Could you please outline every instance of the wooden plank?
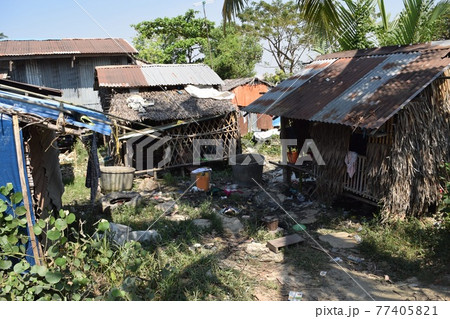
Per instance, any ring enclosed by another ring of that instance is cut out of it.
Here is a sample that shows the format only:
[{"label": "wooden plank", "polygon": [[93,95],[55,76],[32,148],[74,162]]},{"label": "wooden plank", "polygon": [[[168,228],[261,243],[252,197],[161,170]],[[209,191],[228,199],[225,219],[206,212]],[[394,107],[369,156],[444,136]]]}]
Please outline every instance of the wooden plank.
[{"label": "wooden plank", "polygon": [[291,245],[299,243],[304,241],[303,237],[297,234],[294,234],[268,241],[267,243],[267,247],[272,251],[276,253],[278,253],[279,248],[285,247]]},{"label": "wooden plank", "polygon": [[35,235],[31,216],[30,205],[27,187],[25,176],[25,172],[23,162],[22,141],[21,143],[19,123],[17,115],[13,115],[13,130],[16,150],[16,154],[19,172],[22,191],[24,207],[26,208],[26,217],[28,229],[32,247],[33,254],[35,261],[36,265],[41,265],[41,259],[38,250],[38,246]]}]

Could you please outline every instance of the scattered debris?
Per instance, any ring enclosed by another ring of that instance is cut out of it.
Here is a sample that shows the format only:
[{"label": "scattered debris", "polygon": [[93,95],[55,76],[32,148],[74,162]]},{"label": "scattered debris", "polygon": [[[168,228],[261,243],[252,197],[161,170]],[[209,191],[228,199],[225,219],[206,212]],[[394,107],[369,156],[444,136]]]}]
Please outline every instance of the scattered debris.
[{"label": "scattered debris", "polygon": [[303,292],[291,291],[289,293],[288,301],[302,301],[303,296]]},{"label": "scattered debris", "polygon": [[242,191],[237,189],[238,185],[236,184],[232,184],[231,186],[227,187],[223,190],[223,192],[227,197],[233,194],[234,193],[238,193],[243,194],[243,192]]},{"label": "scattered debris", "polygon": [[299,223],[295,224],[292,228],[293,230],[298,231],[302,231],[306,230],[306,226],[302,224],[297,224]]},{"label": "scattered debris", "polygon": [[320,276],[325,277],[327,275],[327,271],[320,271]]},{"label": "scattered debris", "polygon": [[[156,230],[148,230],[144,231],[134,231],[130,232],[128,238],[123,238],[124,242],[129,241],[137,241],[143,243],[148,243],[156,241],[160,238],[160,236]],[[123,244],[119,242],[122,240],[120,237],[118,243]]]},{"label": "scattered debris", "polygon": [[212,249],[216,248],[215,245],[215,243],[211,242],[213,243],[206,243],[204,246],[205,249]]},{"label": "scattered debris", "polygon": [[362,238],[358,235],[354,235],[354,238],[358,244],[362,242]]},{"label": "scattered debris", "polygon": [[364,258],[357,257],[352,255],[349,255],[347,258],[352,261],[358,263],[362,263],[360,262],[364,261]]},{"label": "scattered debris", "polygon": [[194,252],[200,250],[202,247],[202,245],[198,243],[197,243],[193,244],[193,245],[189,247],[189,251],[190,250]]},{"label": "scattered debris", "polygon": [[331,260],[338,263],[343,261],[342,258],[338,257],[336,257]]},{"label": "scattered debris", "polygon": [[236,216],[240,214],[239,210],[233,207],[229,206],[227,207],[225,207],[219,211],[219,214],[222,214],[230,216]]},{"label": "scattered debris", "polygon": [[293,234],[287,236],[268,241],[266,245],[270,248],[269,249],[276,253],[278,253],[279,248],[285,247],[291,245],[299,243],[304,241],[303,237],[297,234]]},{"label": "scattered debris", "polygon": [[135,208],[140,204],[142,198],[139,193],[135,192],[129,192],[124,191],[120,192],[113,192],[106,195],[101,198],[102,213],[106,214],[110,214],[112,210],[122,205],[126,205]]},{"label": "scattered debris", "polygon": [[262,220],[265,224],[266,228],[270,231],[274,231],[278,229],[279,219],[275,216],[266,216],[262,218]]},{"label": "scattered debris", "polygon": [[[153,242],[159,240],[160,236],[158,232],[155,230],[136,231],[132,231],[132,227],[120,224],[110,223],[110,233],[112,241],[116,242],[118,245],[122,245],[129,241],[137,241],[143,243],[148,243]],[[103,234],[98,235],[101,237]]]}]

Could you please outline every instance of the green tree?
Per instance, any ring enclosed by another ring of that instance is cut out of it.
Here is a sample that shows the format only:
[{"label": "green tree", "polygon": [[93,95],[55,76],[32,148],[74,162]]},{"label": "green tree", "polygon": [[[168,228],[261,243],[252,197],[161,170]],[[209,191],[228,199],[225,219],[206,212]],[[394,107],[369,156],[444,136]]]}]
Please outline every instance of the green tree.
[{"label": "green tree", "polygon": [[0,39],[2,39],[7,38],[6,34],[5,36],[1,31],[0,34]]},{"label": "green tree", "polygon": [[288,78],[291,75],[285,73],[279,69],[277,69],[274,74],[265,73],[263,77],[265,81],[272,83],[275,85],[277,85],[281,82]]},{"label": "green tree", "polygon": [[190,63],[202,61],[207,45],[208,31],[214,27],[214,22],[201,18],[195,18],[196,11],[190,9],[183,15],[172,18],[160,18],[150,21],[144,21],[132,26],[139,34],[134,40],[134,44],[143,51],[141,58],[149,58],[149,62],[168,63]]},{"label": "green tree", "polygon": [[134,38],[133,42],[139,52],[139,58],[151,63],[207,63],[223,78],[236,78],[254,76],[254,66],[262,59],[262,48],[257,38],[243,34],[235,24],[227,24],[227,33],[223,32],[221,27],[215,28],[214,23],[206,19],[195,18],[196,11],[188,10],[185,15],[172,18],[160,18],[150,21],[145,21],[133,26],[138,32],[138,36]]},{"label": "green tree", "polygon": [[212,39],[211,43],[213,55],[212,63],[209,59],[206,59],[207,63],[215,70],[221,78],[226,79],[246,77],[251,77],[255,75],[254,67],[262,58],[263,49],[257,38],[242,33],[236,25],[230,24],[226,28],[226,33],[222,32],[222,28],[216,28],[211,31]]},{"label": "green tree", "polygon": [[292,0],[285,3],[281,0],[273,0],[272,4],[264,1],[257,2],[252,2],[250,6],[244,9],[238,16],[242,23],[243,29],[252,36],[266,41],[267,45],[265,49],[272,55],[276,62],[279,69],[286,74],[291,74],[302,65],[300,61],[302,56],[311,46],[312,41],[305,29],[299,13],[299,8]]}]

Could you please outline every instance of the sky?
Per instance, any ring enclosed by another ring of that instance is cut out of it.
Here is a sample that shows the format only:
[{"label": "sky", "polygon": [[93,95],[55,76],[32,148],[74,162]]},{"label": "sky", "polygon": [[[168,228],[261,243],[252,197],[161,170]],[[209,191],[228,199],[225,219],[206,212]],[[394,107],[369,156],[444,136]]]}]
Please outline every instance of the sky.
[{"label": "sky", "polygon": [[[1,0],[2,19],[0,19],[0,32],[5,34],[11,40],[77,38],[105,38],[110,37],[123,38],[131,43],[136,33],[130,25],[160,17],[172,17],[183,14],[189,9],[200,11],[200,16],[203,16],[201,2],[200,0],[161,0],[157,1],[151,0]],[[205,5],[208,19],[216,22],[216,25],[220,24],[223,0],[215,0]],[[394,16],[403,8],[403,0],[385,0],[386,9]],[[267,60],[271,64],[268,56],[264,55],[263,60]],[[257,73],[264,73],[260,69]]]}]

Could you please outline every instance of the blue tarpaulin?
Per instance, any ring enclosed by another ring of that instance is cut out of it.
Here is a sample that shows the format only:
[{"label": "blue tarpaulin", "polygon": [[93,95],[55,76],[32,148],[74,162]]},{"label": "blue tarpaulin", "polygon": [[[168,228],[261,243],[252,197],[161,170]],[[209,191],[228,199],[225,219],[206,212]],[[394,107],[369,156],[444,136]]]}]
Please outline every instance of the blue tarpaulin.
[{"label": "blue tarpaulin", "polygon": [[[111,130],[108,118],[103,113],[72,105],[48,99],[43,99],[31,97],[0,90],[0,108],[11,109],[23,113],[38,116],[47,119],[57,120],[60,114],[61,105],[64,113],[65,122],[72,125],[82,128],[86,128],[104,135],[111,135]],[[88,117],[92,123],[87,123],[81,119],[83,116]]]},{"label": "blue tarpaulin", "polygon": [[[11,116],[0,113],[0,152],[1,156],[0,177],[0,186],[6,186],[7,183],[12,183],[14,188],[13,192],[22,192],[19,171],[13,128],[12,120]],[[26,245],[27,261],[32,265],[36,264],[35,263],[30,239]],[[32,201],[30,193],[28,180],[26,170],[24,173],[27,187],[30,206],[30,210],[33,224],[35,223],[34,213],[33,212]],[[5,212],[8,214],[13,214],[13,211],[10,209]],[[24,164],[23,167],[26,169],[25,159],[21,158]],[[5,200],[4,196],[0,194],[1,199]],[[22,150],[22,154],[24,154],[23,150],[23,146],[21,143]],[[23,201],[22,203],[19,205],[23,205]]]}]

